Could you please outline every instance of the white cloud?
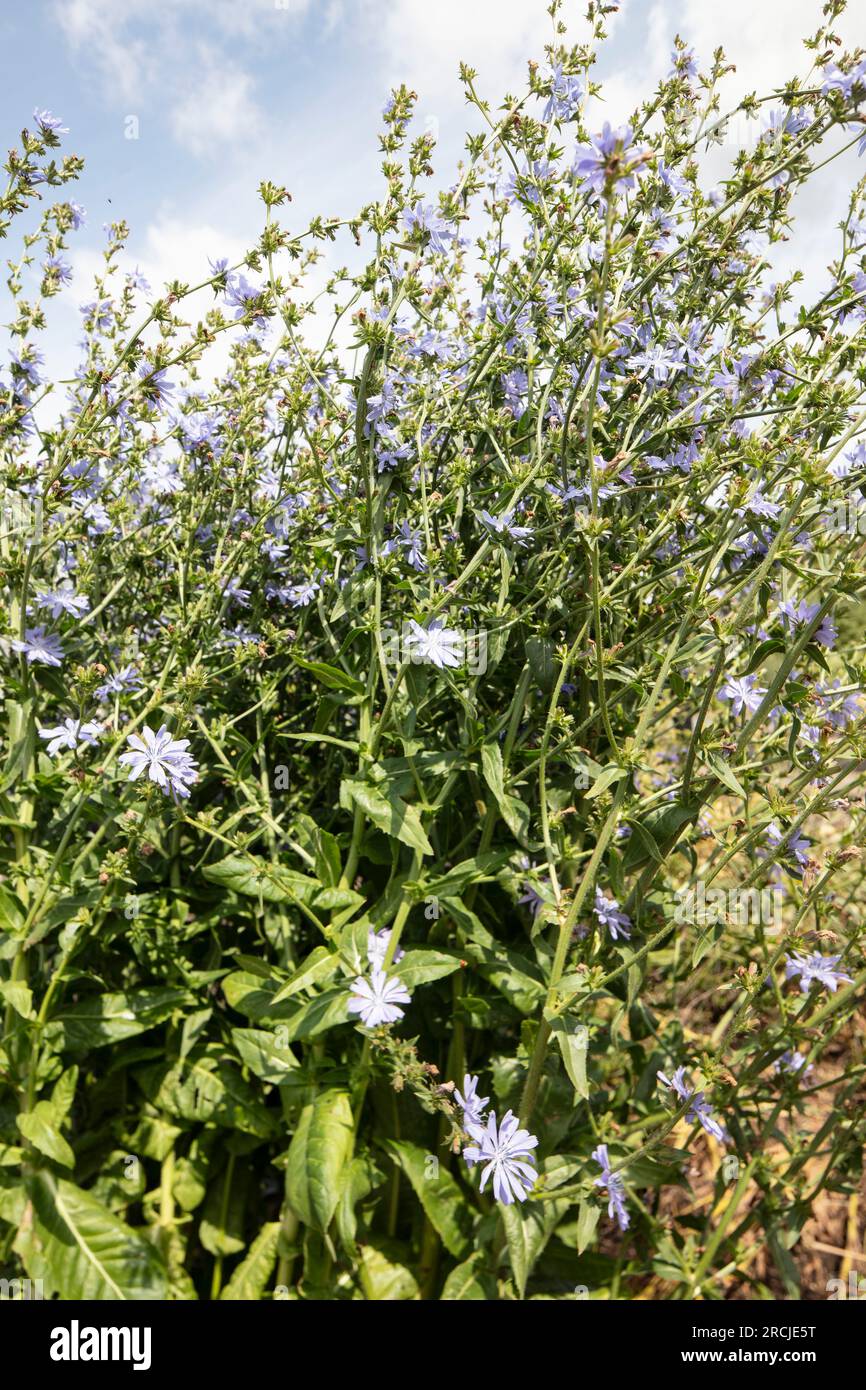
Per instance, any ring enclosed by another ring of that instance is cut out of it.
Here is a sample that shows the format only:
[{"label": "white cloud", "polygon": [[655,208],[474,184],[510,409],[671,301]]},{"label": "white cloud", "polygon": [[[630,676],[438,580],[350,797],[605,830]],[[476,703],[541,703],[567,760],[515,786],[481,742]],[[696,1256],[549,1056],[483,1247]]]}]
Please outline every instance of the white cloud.
[{"label": "white cloud", "polygon": [[264,127],[264,116],[252,97],[253,83],[248,74],[231,62],[222,62],[212,51],[199,66],[197,75],[185,93],[174,105],[171,111],[171,126],[177,142],[196,156],[210,155],[223,158],[228,145],[241,145],[256,138]]},{"label": "white cloud", "polygon": [[107,100],[133,106],[153,100],[168,111],[183,144],[194,154],[208,154],[212,148],[205,125],[222,144],[242,142],[257,133],[262,119],[252,99],[253,78],[238,59],[241,47],[252,60],[285,32],[285,22],[304,16],[312,0],[161,0],[55,0],[53,11],[60,28],[81,67],[87,74],[95,73]]},{"label": "white cloud", "polygon": [[457,71],[461,60],[478,71],[477,89],[479,96],[490,101],[494,112],[505,92],[521,93],[526,82],[527,59],[544,60],[544,45],[553,39],[551,22],[544,5],[530,0],[438,0],[438,4],[415,0],[368,0],[363,6],[365,26],[381,57],[385,87],[405,82],[419,94],[419,114],[436,117],[441,128],[464,127],[467,110]]},{"label": "white cloud", "polygon": [[[722,45],[727,56],[736,66],[736,72],[726,79],[724,89],[731,104],[750,91],[766,92],[776,83],[783,82],[795,72],[807,72],[814,56],[803,47],[803,38],[812,36],[822,22],[821,5],[818,0],[728,0],[710,5],[704,0],[683,0],[680,33],[695,49],[702,66],[708,66],[715,48]],[[854,18],[859,4],[851,4],[848,12],[834,26],[844,41],[852,45],[863,41],[863,25]]]}]

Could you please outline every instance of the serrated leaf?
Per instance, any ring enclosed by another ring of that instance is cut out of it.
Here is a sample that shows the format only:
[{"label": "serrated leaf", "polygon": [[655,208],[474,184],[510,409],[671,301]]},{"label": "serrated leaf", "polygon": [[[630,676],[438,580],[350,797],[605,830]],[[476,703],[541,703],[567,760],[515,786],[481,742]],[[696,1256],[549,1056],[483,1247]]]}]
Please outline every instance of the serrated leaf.
[{"label": "serrated leaf", "polygon": [[553,1199],[542,1203],[516,1203],[500,1208],[506,1235],[510,1261],[519,1297],[524,1298],[528,1282],[534,1267],[556,1226],[570,1204],[567,1199],[558,1200]]}]

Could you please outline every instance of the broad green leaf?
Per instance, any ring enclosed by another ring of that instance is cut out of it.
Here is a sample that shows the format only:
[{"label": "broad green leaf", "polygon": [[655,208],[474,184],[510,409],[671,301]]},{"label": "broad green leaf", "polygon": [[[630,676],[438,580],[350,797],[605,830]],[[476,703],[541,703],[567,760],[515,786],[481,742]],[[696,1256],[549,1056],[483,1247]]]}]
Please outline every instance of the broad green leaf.
[{"label": "broad green leaf", "polygon": [[347,1091],[334,1088],[322,1092],[303,1109],[288,1152],[286,1171],[286,1194],[291,1207],[302,1222],[324,1233],[329,1227],[339,1200],[345,1168],[351,1160],[354,1137],[353,1117],[350,1097]]},{"label": "broad green leaf", "polygon": [[260,858],[237,856],[230,856],[218,863],[205,866],[202,870],[203,877],[209,881],[243,895],[262,899],[269,902],[300,902],[307,903],[322,889],[318,880]]},{"label": "broad green leaf", "polygon": [[399,1248],[397,1244],[378,1237],[365,1242],[362,1248],[359,1270],[361,1286],[366,1299],[372,1301],[402,1301],[419,1299],[420,1295],[418,1284],[411,1270],[399,1260]]},{"label": "broad green leaf", "polygon": [[392,970],[411,989],[451,974],[461,966],[461,957],[456,953],[424,948],[407,950],[401,960],[392,966]]},{"label": "broad green leaf", "polygon": [[74,1166],[75,1156],[70,1146],[62,1135],[57,1125],[55,1109],[51,1103],[43,1100],[36,1103],[33,1109],[16,1117],[18,1128],[23,1136],[40,1152],[63,1167],[71,1170]]},{"label": "broad green leaf", "polygon": [[281,986],[280,982],[273,980],[263,980],[261,976],[245,970],[233,972],[221,981],[221,988],[230,1007],[257,1023],[265,1018],[282,1019],[288,1018],[295,1012],[296,1006],[291,1002],[276,1002],[276,996]]},{"label": "broad green leaf", "polygon": [[38,1172],[26,1180],[29,1199],[14,1245],[30,1277],[43,1280],[46,1296],[75,1301],[163,1300],[167,1293],[166,1269],[155,1245],[127,1225],[84,1190],[47,1172]]},{"label": "broad green leaf", "polygon": [[370,821],[387,835],[425,854],[432,854],[433,850],[424,831],[419,813],[415,806],[402,800],[396,793],[387,794],[383,789],[370,783],[353,778],[344,778],[340,788],[340,805],[347,810],[356,805],[362,809]]},{"label": "broad green leaf", "polygon": [[257,1076],[264,1081],[278,1085],[286,1081],[300,1064],[281,1031],[284,1025],[279,1025],[273,1031],[254,1029],[232,1028],[232,1038],[241,1060]]},{"label": "broad green leaf", "polygon": [[474,883],[489,881],[508,862],[509,851],[489,851],[482,854],[463,861],[451,868],[446,874],[431,878],[419,886],[425,896],[441,897],[460,896],[467,887]]},{"label": "broad green leaf", "polygon": [[327,887],[320,890],[313,900],[313,906],[317,912],[322,911],[336,911],[348,908],[358,908],[364,905],[365,901],[363,895],[352,890],[335,887]]},{"label": "broad green leaf", "polygon": [[[257,1098],[256,1093],[235,1065],[214,1055],[193,1054],[174,1064],[164,1073],[153,1098],[157,1107],[171,1116],[188,1121],[214,1124],[267,1138],[273,1136],[276,1118]],[[145,1087],[150,1083],[143,1077]]]},{"label": "broad green leaf", "polygon": [[496,1296],[496,1287],[494,1281],[487,1271],[488,1256],[486,1251],[478,1250],[453,1269],[446,1279],[441,1296],[441,1301],[493,1301]]},{"label": "broad green leaf", "polygon": [[62,1025],[66,1047],[74,1051],[85,1051],[119,1042],[151,1029],[191,1002],[189,992],[180,988],[165,986],[144,989],[134,992],[97,995],[64,1007],[53,1018],[53,1023]]},{"label": "broad green leaf", "polygon": [[326,991],[299,1007],[281,1026],[284,1030],[284,1036],[288,1042],[319,1035],[335,1026],[356,1021],[348,1012],[348,1005],[350,996],[348,988],[340,987]]},{"label": "broad green leaf", "polygon": [[556,1226],[570,1205],[567,1198],[534,1203],[528,1201],[501,1207],[501,1213],[506,1235],[510,1261],[519,1297],[523,1299],[533,1269]]},{"label": "broad green leaf", "polygon": [[13,1010],[21,1017],[29,1021],[34,1020],[36,1016],[33,1007],[33,998],[31,989],[22,981],[11,980],[0,982],[0,995]]},{"label": "broad green leaf", "polygon": [[589,1098],[589,1088],[587,1078],[588,1034],[585,1025],[575,1025],[570,1020],[557,1016],[551,1022],[551,1027],[561,1053],[566,1071],[578,1097],[585,1100]]},{"label": "broad green leaf", "polygon": [[65,1070],[56,1082],[52,1092],[51,1105],[54,1112],[54,1123],[60,1125],[67,1116],[73,1103],[76,1091],[79,1073],[78,1065],[73,1065]]},{"label": "broad green leaf", "polygon": [[464,1257],[470,1248],[473,1225],[472,1212],[464,1195],[454,1179],[437,1155],[428,1153],[417,1146],[406,1141],[388,1140],[384,1146],[399,1165],[411,1184],[428,1218],[450,1253],[459,1259]]},{"label": "broad green leaf", "polygon": [[350,1164],[345,1168],[340,1198],[336,1212],[336,1225],[343,1245],[354,1258],[355,1240],[358,1222],[357,1206],[384,1181],[384,1174],[368,1153],[354,1155]]},{"label": "broad green leaf", "polygon": [[273,996],[271,1003],[278,1004],[304,989],[323,984],[332,978],[339,968],[340,964],[339,957],[325,946],[317,946],[313,950]]},{"label": "broad green leaf", "polygon": [[221,1292],[220,1298],[224,1301],[260,1301],[276,1265],[278,1240],[280,1229],[280,1222],[270,1222],[263,1225],[244,1258],[234,1270],[228,1283]]}]

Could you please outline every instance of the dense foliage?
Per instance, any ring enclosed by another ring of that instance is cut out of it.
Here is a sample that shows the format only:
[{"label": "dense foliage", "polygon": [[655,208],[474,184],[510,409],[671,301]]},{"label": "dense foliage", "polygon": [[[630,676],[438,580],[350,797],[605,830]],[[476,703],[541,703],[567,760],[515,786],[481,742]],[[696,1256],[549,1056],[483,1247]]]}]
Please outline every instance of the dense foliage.
[{"label": "dense foliage", "polygon": [[[0,918],[0,1271],[64,1298],[672,1298],[800,1295],[798,1241],[820,1195],[855,1192],[863,1162],[863,661],[866,230],[863,183],[856,184],[821,296],[799,308],[799,276],[772,281],[777,244],[796,235],[791,199],[824,163],[866,143],[866,62],[831,33],[843,4],[831,0],[800,75],[732,112],[754,133],[717,187],[708,187],[706,151],[726,140],[723,54],[707,68],[677,39],[670,71],[628,126],[596,132],[592,49],[570,46],[553,4],[553,42],[522,95],[490,108],[464,68],[466,96],[482,122],[449,189],[435,193],[432,136],[413,133],[413,92],[396,89],[384,110],[382,192],[351,223],[322,219],[298,234],[286,189],[263,184],[266,227],[244,264],[213,263],[205,286],[170,285],[159,295],[124,268],[125,225],[109,227],[103,269],[84,307],[81,370],[50,391],[38,345],[84,211],[67,194],[81,161],[61,154],[59,121],[39,111],[8,161],[0,229],[24,228],[9,270],[11,354],[0,387],[5,627]],[[590,5],[596,41],[610,6]]]}]

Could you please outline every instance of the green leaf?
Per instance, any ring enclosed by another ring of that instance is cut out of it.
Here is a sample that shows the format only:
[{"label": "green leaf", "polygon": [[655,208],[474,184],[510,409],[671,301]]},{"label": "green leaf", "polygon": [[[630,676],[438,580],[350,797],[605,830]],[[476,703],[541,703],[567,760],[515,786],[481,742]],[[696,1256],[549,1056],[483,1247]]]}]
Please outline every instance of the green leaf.
[{"label": "green leaf", "polygon": [[389,1140],[383,1145],[399,1165],[408,1179],[428,1218],[448,1251],[458,1259],[463,1258],[470,1250],[473,1225],[472,1214],[465,1197],[454,1179],[435,1154],[429,1154],[419,1147],[406,1141]]},{"label": "green leaf", "polygon": [[363,695],[365,691],[363,683],[353,676],[338,668],[322,662],[306,660],[293,651],[292,656],[297,665],[316,676],[317,680],[327,688],[346,691],[354,695]]},{"label": "green leaf", "polygon": [[735,794],[744,800],[748,800],[747,793],[734,773],[726,759],[712,752],[707,752],[707,762],[721,782]]},{"label": "green leaf", "polygon": [[23,1136],[40,1152],[62,1166],[70,1170],[74,1167],[75,1156],[70,1146],[59,1131],[55,1109],[51,1103],[43,1100],[37,1102],[31,1111],[16,1116],[18,1128]]},{"label": "green leaf", "polygon": [[528,837],[529,819],[529,808],[518,798],[506,792],[504,782],[504,769],[501,749],[498,742],[481,745],[482,768],[485,781],[496,801],[502,816],[514,836],[524,846]]},{"label": "green leaf", "polygon": [[366,1299],[373,1301],[401,1301],[418,1299],[420,1295],[418,1284],[410,1269],[398,1258],[402,1252],[397,1242],[377,1238],[366,1240],[362,1248],[359,1271],[361,1286]]},{"label": "green leaf", "polygon": [[0,885],[0,929],[14,936],[19,934],[26,919],[26,912],[20,901],[7,887]]},{"label": "green leaf", "polygon": [[202,870],[203,877],[209,881],[243,895],[278,903],[287,901],[308,903],[322,888],[317,879],[298,873],[259,857],[247,856],[230,856],[216,864],[206,865]]},{"label": "green leaf", "polygon": [[392,966],[392,971],[411,989],[449,975],[461,967],[461,958],[458,953],[424,948],[408,950],[401,960]]},{"label": "green leaf", "polygon": [[526,641],[526,652],[530,670],[534,679],[541,690],[547,692],[551,690],[556,680],[558,664],[555,655],[554,645],[550,640],[535,636]]},{"label": "green leaf", "polygon": [[210,1183],[199,1226],[199,1238],[204,1249],[213,1255],[229,1256],[237,1254],[245,1248],[244,1229],[245,1206],[250,1184],[250,1171],[248,1167],[233,1163],[229,1169],[224,1168]]},{"label": "green leaf", "polygon": [[519,1297],[524,1298],[529,1278],[553,1231],[569,1205],[568,1199],[552,1200],[541,1203],[524,1202],[501,1207],[501,1213],[506,1235],[510,1261]]},{"label": "green leaf", "polygon": [[358,1222],[356,1207],[384,1181],[384,1174],[368,1153],[355,1155],[344,1171],[341,1194],[336,1213],[336,1223],[340,1238],[348,1253],[354,1257],[356,1253],[355,1241]]},{"label": "green leaf", "polygon": [[231,1007],[248,1018],[257,1022],[266,1018],[283,1019],[290,1017],[295,1011],[295,1005],[290,1002],[276,1003],[276,996],[280,987],[279,981],[264,979],[259,975],[246,970],[232,972],[222,980],[221,987],[226,1000]]},{"label": "green leaf", "polygon": [[332,978],[339,968],[340,962],[338,955],[324,946],[316,946],[289,978],[274,994],[271,1003],[278,1004],[302,990],[323,984]]},{"label": "green leaf", "polygon": [[350,809],[354,804],[360,807],[371,822],[386,834],[425,854],[432,854],[433,850],[424,831],[419,813],[415,806],[403,801],[394,791],[388,794],[373,784],[353,778],[345,778],[340,784],[340,804],[345,809]]},{"label": "green leaf", "polygon": [[786,644],[779,638],[770,638],[760,643],[756,649],[748,665],[743,673],[744,676],[751,674],[759,668],[770,655],[783,653],[786,649]]},{"label": "green leaf", "polygon": [[22,981],[9,980],[0,982],[0,995],[12,1009],[24,1019],[30,1021],[34,1020],[36,1016],[33,1007],[32,990]]},{"label": "green leaf", "polygon": [[481,1250],[475,1252],[451,1271],[446,1280],[441,1295],[441,1301],[490,1301],[495,1299],[495,1283],[486,1271],[488,1255]]},{"label": "green leaf", "polygon": [[365,903],[364,896],[352,890],[335,887],[326,887],[317,893],[313,901],[313,905],[317,912],[322,911],[337,911],[342,909],[351,908],[357,909]]},{"label": "green leaf", "polygon": [[556,1017],[551,1022],[551,1027],[558,1044],[566,1071],[578,1096],[584,1100],[589,1098],[589,1088],[587,1078],[588,1035],[585,1025],[573,1025],[571,1021],[561,1017]]},{"label": "green leaf", "polygon": [[452,867],[446,874],[429,879],[418,885],[425,897],[439,897],[460,896],[471,884],[489,881],[508,862],[509,851],[490,851],[463,861]]},{"label": "green leaf", "polygon": [[52,1021],[62,1026],[66,1047],[74,1051],[83,1051],[119,1042],[138,1035],[162,1023],[176,1011],[190,1004],[191,996],[182,988],[164,986],[144,989],[134,992],[97,995],[65,1007],[56,1014]]},{"label": "green leaf", "polygon": [[75,1301],[165,1300],[167,1293],[166,1270],[155,1245],[123,1222],[87,1192],[68,1181],[43,1171],[27,1178],[28,1203],[14,1245],[30,1277],[43,1280],[46,1296]]},{"label": "green leaf", "polygon": [[577,1225],[577,1252],[579,1256],[592,1241],[601,1215],[601,1207],[584,1199],[580,1204]]},{"label": "green leaf", "polygon": [[[663,857],[675,841],[683,827],[697,819],[699,807],[695,804],[673,802],[662,805],[647,813],[639,823],[633,823],[633,832],[624,855],[623,866],[625,873],[640,867],[651,858],[656,859],[660,853]],[[651,851],[649,847],[650,841],[655,848]]]},{"label": "green leaf", "polygon": [[290,1042],[319,1035],[333,1027],[352,1021],[348,1012],[349,992],[342,986],[324,992],[299,1008],[283,1024],[285,1039]]},{"label": "green leaf", "polygon": [[233,1272],[229,1281],[222,1291],[220,1297],[224,1301],[256,1301],[260,1300],[272,1274],[277,1258],[277,1250],[280,1222],[270,1222],[263,1225],[245,1257]]},{"label": "green leaf", "polygon": [[283,1025],[279,1025],[275,1032],[255,1029],[232,1028],[232,1037],[241,1061],[261,1080],[278,1085],[289,1079],[300,1064],[281,1031]]},{"label": "green leaf", "polygon": [[596,798],[611,785],[626,775],[627,769],[615,764],[604,767],[585,794],[587,801]]},{"label": "green leaf", "polygon": [[352,1107],[348,1090],[331,1089],[321,1093],[303,1109],[289,1149],[286,1168],[286,1196],[293,1210],[303,1223],[323,1233],[328,1229],[339,1201],[344,1170],[351,1158],[354,1136]]},{"label": "green leaf", "polygon": [[[200,1053],[191,1055],[161,1072],[153,1098],[156,1105],[170,1116],[198,1123],[212,1123],[264,1138],[273,1137],[275,1117],[258,1099],[255,1092],[234,1064],[213,1054]],[[143,1076],[141,1084],[153,1091],[153,1080]]]}]

